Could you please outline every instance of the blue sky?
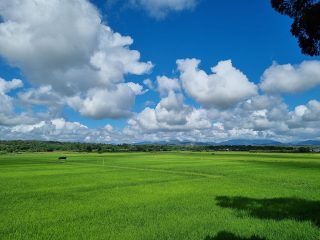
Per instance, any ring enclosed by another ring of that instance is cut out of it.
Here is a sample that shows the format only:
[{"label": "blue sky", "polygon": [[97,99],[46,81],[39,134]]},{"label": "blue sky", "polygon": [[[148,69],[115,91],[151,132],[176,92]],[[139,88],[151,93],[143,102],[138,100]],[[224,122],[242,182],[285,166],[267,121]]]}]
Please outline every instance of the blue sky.
[{"label": "blue sky", "polygon": [[[140,10],[124,9],[118,12],[116,8],[105,9],[101,5],[103,11],[109,12],[110,16],[107,20],[112,28],[126,35],[132,36],[135,41],[132,48],[139,49],[144,60],[152,59],[156,66],[151,76],[171,74],[176,67],[175,63],[176,59],[194,57],[202,60],[201,68],[208,70],[215,63],[221,60],[232,59],[233,63],[247,75],[251,81],[258,83],[264,70],[271,65],[273,61],[283,64],[290,63],[298,65],[301,61],[320,58],[309,57],[301,53],[296,40],[289,31],[293,20],[288,17],[283,16],[272,9],[270,2],[257,0],[249,1],[239,1],[235,0],[227,1],[219,0],[215,1],[201,0],[194,10],[170,14],[166,19],[159,21],[149,18]],[[305,96],[298,95],[299,100],[291,98],[294,105],[305,103]]]},{"label": "blue sky", "polygon": [[[219,141],[235,138],[270,138],[285,141],[305,139],[316,139],[320,136],[317,125],[320,120],[319,86],[320,82],[320,58],[302,55],[296,40],[289,31],[292,20],[279,14],[272,9],[269,1],[179,0],[168,1],[164,0],[109,0],[73,0],[68,4],[55,0],[49,3],[42,0],[25,1],[21,0],[8,3],[4,0],[0,0],[0,14],[2,21],[0,25],[0,90],[3,109],[0,113],[0,132],[3,139],[47,139],[75,141],[127,142],[169,140]],[[195,67],[190,59],[197,59],[202,62]],[[217,72],[212,74],[211,67],[219,65]],[[109,27],[111,32],[103,32],[104,27]],[[153,86],[143,83],[148,78]],[[231,66],[224,61],[231,60]],[[20,32],[31,39],[22,37]],[[180,65],[175,62],[182,58]],[[13,79],[20,81],[13,84]],[[10,22],[16,23],[11,27]],[[166,76],[167,80],[159,77]]]}]

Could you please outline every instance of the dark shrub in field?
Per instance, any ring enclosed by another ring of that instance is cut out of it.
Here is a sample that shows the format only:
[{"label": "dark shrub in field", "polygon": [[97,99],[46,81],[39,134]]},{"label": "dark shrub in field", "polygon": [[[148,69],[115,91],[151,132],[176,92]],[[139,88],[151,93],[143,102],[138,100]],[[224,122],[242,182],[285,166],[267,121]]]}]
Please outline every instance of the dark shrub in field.
[{"label": "dark shrub in field", "polygon": [[263,238],[256,236],[251,236],[250,238],[240,237],[229,232],[225,231],[220,231],[216,236],[212,237],[208,236],[203,239],[206,240],[265,240],[267,239]]}]

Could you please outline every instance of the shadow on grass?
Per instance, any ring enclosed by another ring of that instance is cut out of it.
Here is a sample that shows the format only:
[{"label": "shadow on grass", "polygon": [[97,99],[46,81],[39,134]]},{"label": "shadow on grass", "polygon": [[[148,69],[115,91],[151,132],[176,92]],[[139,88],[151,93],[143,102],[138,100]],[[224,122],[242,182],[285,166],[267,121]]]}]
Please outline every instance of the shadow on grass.
[{"label": "shadow on grass", "polygon": [[253,160],[247,160],[242,162],[246,163],[251,164],[268,166],[273,167],[293,168],[300,169],[313,169],[317,170],[320,169],[320,163],[316,162],[306,161],[299,161],[301,162],[293,161],[271,161]]},{"label": "shadow on grass", "polygon": [[220,196],[216,197],[217,205],[221,207],[234,209],[241,211],[245,211],[252,216],[262,219],[272,219],[276,220],[291,219],[301,221],[309,221],[313,222],[316,226],[320,227],[320,202],[294,198],[281,198],[263,199],[259,199],[243,197],[236,196],[236,197]]},{"label": "shadow on grass", "polygon": [[225,231],[221,231],[215,236],[207,236],[203,239],[206,240],[266,240],[266,238],[262,238],[254,235],[248,238],[242,237],[237,236],[232,233]]}]

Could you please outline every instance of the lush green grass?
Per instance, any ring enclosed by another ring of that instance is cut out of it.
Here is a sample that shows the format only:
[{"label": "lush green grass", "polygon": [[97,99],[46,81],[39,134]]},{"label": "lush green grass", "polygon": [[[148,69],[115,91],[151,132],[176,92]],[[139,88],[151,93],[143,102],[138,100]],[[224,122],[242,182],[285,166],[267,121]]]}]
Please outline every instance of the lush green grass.
[{"label": "lush green grass", "polygon": [[160,239],[220,240],[224,239],[245,240],[263,239],[272,240],[307,240],[320,239],[320,155],[310,154],[215,153],[217,154],[182,152],[180,153],[126,153],[104,154],[67,154],[68,160],[64,163],[57,162],[57,157],[63,155],[58,153],[49,153],[0,155],[0,239],[132,239],[143,240]]}]

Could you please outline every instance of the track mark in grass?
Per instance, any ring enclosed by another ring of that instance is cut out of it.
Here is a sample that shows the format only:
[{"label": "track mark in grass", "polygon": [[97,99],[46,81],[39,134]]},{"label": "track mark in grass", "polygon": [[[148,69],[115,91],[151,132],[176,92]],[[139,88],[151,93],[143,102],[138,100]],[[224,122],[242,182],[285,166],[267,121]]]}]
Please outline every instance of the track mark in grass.
[{"label": "track mark in grass", "polygon": [[300,221],[310,221],[320,228],[320,201],[314,201],[302,199],[294,198],[282,198],[260,199],[236,196],[235,197],[221,196],[216,197],[217,205],[221,207],[229,208],[234,209],[240,211],[245,211],[252,216],[257,218],[264,219],[270,219],[279,220],[290,219]]},{"label": "track mark in grass", "polygon": [[[184,171],[179,171],[163,169],[147,168],[129,167],[125,166],[113,165],[99,164],[83,163],[85,164],[97,166],[102,166],[102,167],[118,169],[129,170],[141,171],[154,172],[164,173],[181,175],[190,176],[202,177],[211,178],[219,178],[224,176],[222,175],[216,175],[198,172]],[[79,162],[75,163],[78,164]]]},{"label": "track mark in grass", "polygon": [[167,184],[183,182],[189,181],[191,180],[185,179],[175,179],[153,180],[149,180],[138,182],[129,182],[110,184],[98,184],[100,185],[91,184],[78,186],[66,187],[55,187],[50,189],[50,191],[46,188],[31,190],[26,190],[18,192],[3,192],[3,195],[7,197],[19,196],[19,200],[23,198],[25,200],[31,199],[44,200],[48,198],[49,195],[51,199],[57,199],[57,202],[61,197],[61,192],[64,192],[65,196],[64,200],[73,199],[74,195],[69,193],[79,193],[100,192],[108,190],[126,188],[143,186],[147,186],[161,184]]},{"label": "track mark in grass", "polygon": [[103,165],[106,167],[118,169],[132,170],[141,171],[156,172],[173,174],[191,176],[203,177],[210,178],[219,178],[223,176],[221,175],[215,175],[203,173],[198,172],[184,171],[179,171],[163,169],[145,168],[129,167],[113,165]]}]

